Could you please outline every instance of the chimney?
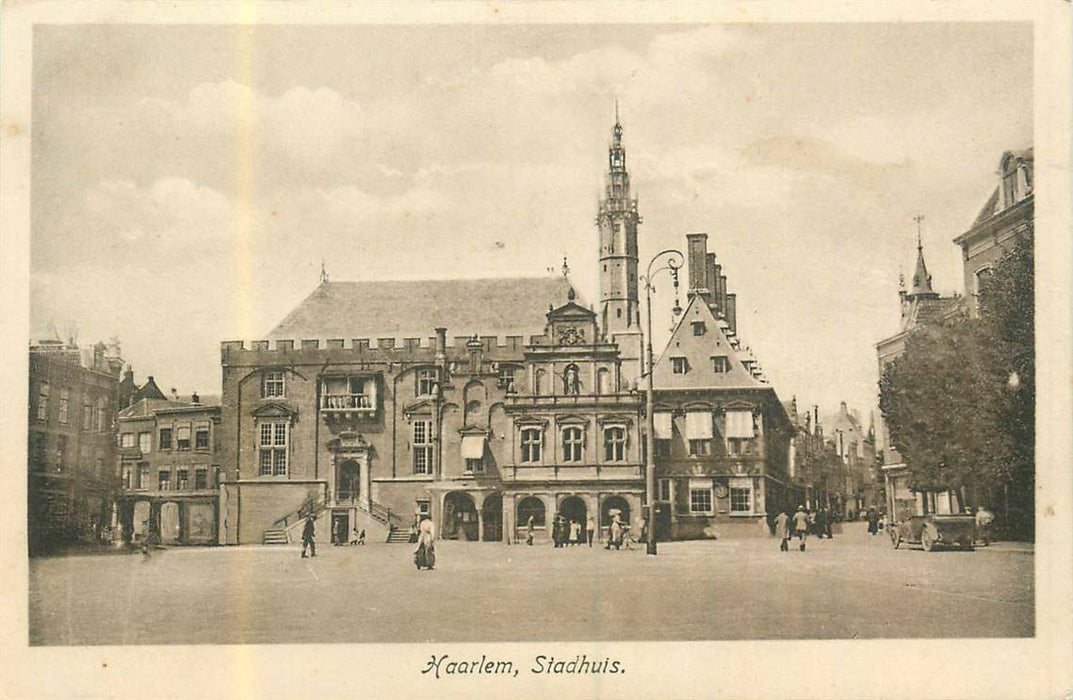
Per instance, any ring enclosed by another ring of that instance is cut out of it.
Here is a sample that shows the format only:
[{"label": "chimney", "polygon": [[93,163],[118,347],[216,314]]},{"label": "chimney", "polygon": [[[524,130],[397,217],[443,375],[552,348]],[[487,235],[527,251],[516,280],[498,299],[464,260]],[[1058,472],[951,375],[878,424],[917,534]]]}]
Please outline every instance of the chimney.
[{"label": "chimney", "polygon": [[737,334],[736,323],[736,294],[732,293],[725,296],[727,306],[726,311],[726,320],[733,334]]},{"label": "chimney", "polygon": [[[716,270],[718,266],[716,264],[716,254],[712,252],[706,253],[706,278],[713,287],[718,279]],[[707,300],[710,309],[717,304],[717,289],[709,289]]]},{"label": "chimney", "polygon": [[195,392],[191,394],[191,403],[196,406],[201,404],[200,403],[200,399],[199,395]]},{"label": "chimney", "polygon": [[707,233],[693,233],[687,235],[687,247],[688,287],[689,295],[699,294],[707,303],[711,301],[709,282],[707,278]]},{"label": "chimney", "polygon": [[718,295],[716,300],[721,310],[723,310],[725,315],[727,315],[727,307],[728,303],[727,298],[727,276],[721,272],[720,273],[716,286],[718,290]]},{"label": "chimney", "polygon": [[173,386],[170,390],[172,400],[177,401],[178,399],[178,393],[176,388]]},{"label": "chimney", "polygon": [[435,330],[435,363],[442,369],[446,367],[447,360],[446,351],[446,335],[447,329],[444,327],[437,327]]}]

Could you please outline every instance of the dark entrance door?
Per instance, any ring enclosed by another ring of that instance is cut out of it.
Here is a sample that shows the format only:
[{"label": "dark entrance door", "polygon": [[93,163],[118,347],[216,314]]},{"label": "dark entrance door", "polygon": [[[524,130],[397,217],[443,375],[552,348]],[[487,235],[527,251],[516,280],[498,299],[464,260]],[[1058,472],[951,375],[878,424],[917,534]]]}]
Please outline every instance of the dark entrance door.
[{"label": "dark entrance door", "polygon": [[[563,500],[560,505],[560,512],[566,520],[568,541],[576,542],[580,542],[586,535],[587,508],[583,499],[575,496],[571,496]],[[576,528],[571,524],[575,522],[578,524]]]},{"label": "dark entrance door", "polygon": [[487,496],[484,501],[482,508],[483,532],[483,541],[502,541],[502,496],[496,492]]},{"label": "dark entrance door", "polygon": [[348,542],[349,528],[349,514],[346,510],[332,511],[332,523],[331,538],[332,544],[345,544]]},{"label": "dark entrance door", "polygon": [[656,524],[656,529],[655,529],[657,541],[665,541],[670,540],[673,536],[673,532],[671,512],[671,504],[668,502],[658,502],[655,504],[656,510],[655,520]]}]

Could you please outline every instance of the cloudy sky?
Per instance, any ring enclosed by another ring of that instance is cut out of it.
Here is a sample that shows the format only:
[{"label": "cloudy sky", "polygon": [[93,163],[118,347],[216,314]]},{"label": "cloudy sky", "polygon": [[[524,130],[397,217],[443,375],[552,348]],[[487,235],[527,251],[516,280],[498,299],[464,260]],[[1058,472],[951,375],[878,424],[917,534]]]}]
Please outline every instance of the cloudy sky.
[{"label": "cloudy sky", "polygon": [[[1023,24],[900,24],[740,26],[647,25],[258,27],[168,26],[38,26],[34,48],[31,324],[35,335],[76,323],[82,342],[117,336],[139,379],[152,373],[165,390],[219,392],[219,341],[262,336],[316,286],[322,258],[334,280],[532,275],[560,265],[565,252],[581,295],[597,299],[595,215],[616,99],[620,102],[630,169],[644,220],[639,237],[642,259],[667,246],[683,247],[686,232],[705,231],[738,296],[740,328],[781,397],[832,410],[841,399],[867,413],[875,394],[875,342],[898,329],[898,271],[911,274],[915,251],[915,214],[924,212],[924,249],[938,290],[959,291],[962,262],[950,240],[967,228],[993,188],[1000,153],[1032,144],[1031,27]],[[665,282],[654,306],[657,325],[666,330],[671,302]]]}]

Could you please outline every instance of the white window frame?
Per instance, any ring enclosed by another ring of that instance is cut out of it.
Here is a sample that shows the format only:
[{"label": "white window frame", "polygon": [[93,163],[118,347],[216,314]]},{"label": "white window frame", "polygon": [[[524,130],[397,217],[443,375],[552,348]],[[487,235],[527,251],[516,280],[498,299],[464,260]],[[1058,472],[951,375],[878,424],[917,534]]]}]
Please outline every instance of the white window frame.
[{"label": "white window frame", "polygon": [[65,425],[69,423],[69,409],[70,391],[66,388],[61,388],[60,393],[58,415],[58,423]]},{"label": "white window frame", "polygon": [[416,373],[416,396],[421,397],[429,397],[433,396],[435,387],[439,380],[438,368],[419,368]]},{"label": "white window frame", "polygon": [[[202,465],[194,466],[194,490],[203,490],[208,488],[208,468]],[[199,481],[201,481],[203,485],[199,486]]]},{"label": "white window frame", "polygon": [[433,454],[432,423],[431,419],[414,419],[411,426],[411,446],[413,474],[418,475],[433,475]]},{"label": "white window frame", "polygon": [[175,473],[175,490],[179,491],[188,490],[190,485],[189,478],[189,469],[185,468],[178,468]]},{"label": "white window frame", "polygon": [[[171,427],[159,427],[157,433],[157,437],[158,451],[171,451],[174,447],[174,429]],[[165,432],[167,435],[167,444],[164,440]]]},{"label": "white window frame", "polygon": [[521,463],[531,464],[542,463],[543,453],[544,432],[542,428],[533,426],[526,426],[521,428],[520,445],[521,443]]},{"label": "white window frame", "polygon": [[466,458],[464,467],[465,473],[469,474],[480,473],[484,473],[484,459],[483,458]]},{"label": "white window frame", "polygon": [[[193,449],[200,451],[207,451],[211,449],[211,433],[209,427],[204,426],[194,428],[194,434]],[[198,445],[198,436],[203,434],[205,437],[205,446]]]},{"label": "white window frame", "polygon": [[575,463],[584,461],[584,451],[585,433],[584,428],[577,426],[567,426],[561,429],[562,455],[562,461],[565,463]]},{"label": "white window frame", "polygon": [[[627,460],[627,434],[626,427],[622,425],[609,425],[604,428],[604,454],[605,462],[622,462]],[[619,434],[613,436],[616,432]]]},{"label": "white window frame", "polygon": [[673,502],[673,492],[672,479],[668,478],[660,478],[657,482],[657,502]]},{"label": "white window frame", "polygon": [[713,373],[720,374],[724,374],[729,372],[731,367],[730,363],[729,356],[725,355],[713,355],[711,357]]},{"label": "white window frame", "polygon": [[286,420],[265,420],[259,422],[257,430],[258,477],[286,476],[289,468],[289,441],[290,423]]},{"label": "white window frame", "polygon": [[[191,427],[188,425],[182,425],[177,427],[176,427],[174,435],[174,446],[176,451],[190,451],[192,446]],[[181,443],[185,442],[185,448]]]},{"label": "white window frame", "polygon": [[152,433],[148,431],[143,431],[138,433],[138,445],[139,451],[143,454],[151,453]]},{"label": "white window frame", "polygon": [[[711,516],[714,512],[714,501],[711,487],[701,488],[695,487],[691,485],[689,489],[689,502],[690,514],[695,515],[706,515]],[[703,505],[698,503],[694,496],[706,495],[707,505],[707,509],[699,509],[697,505]]]},{"label": "white window frame", "polygon": [[97,431],[103,433],[107,431],[106,419],[107,407],[107,400],[101,396],[97,401]]},{"label": "white window frame", "polygon": [[171,469],[160,469],[158,472],[158,482],[157,480],[158,491],[171,491]]},{"label": "white window frame", "polygon": [[124,432],[120,434],[120,448],[131,448],[135,447],[136,441],[135,432]]},{"label": "white window frame", "polygon": [[285,397],[286,385],[284,370],[265,370],[262,376],[262,398],[281,398]]},{"label": "white window frame", "polygon": [[689,365],[687,357],[670,357],[673,374],[683,375],[689,373]]},{"label": "white window frame", "polygon": [[693,336],[704,336],[706,333],[706,324],[702,319],[697,321],[692,321],[691,324],[692,328]]},{"label": "white window frame", "polygon": [[[753,515],[755,512],[755,505],[754,490],[751,484],[737,484],[731,482],[728,489],[729,513],[732,515]],[[743,509],[735,507],[735,498],[736,492],[739,494],[745,491],[745,495],[747,508]]]}]

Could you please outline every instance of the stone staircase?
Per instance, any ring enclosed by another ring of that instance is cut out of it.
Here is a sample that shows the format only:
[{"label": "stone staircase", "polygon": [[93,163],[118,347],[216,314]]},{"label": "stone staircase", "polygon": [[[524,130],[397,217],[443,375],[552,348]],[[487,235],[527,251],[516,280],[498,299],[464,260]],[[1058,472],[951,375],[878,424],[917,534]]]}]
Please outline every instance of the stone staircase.
[{"label": "stone staircase", "polygon": [[390,531],[386,541],[389,544],[407,544],[411,542],[411,538],[409,530],[404,528],[396,527]]},{"label": "stone staircase", "polygon": [[276,528],[265,530],[263,543],[266,545],[281,545],[290,544],[286,529]]}]

